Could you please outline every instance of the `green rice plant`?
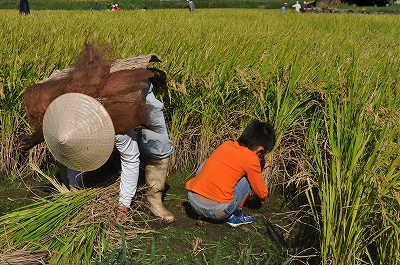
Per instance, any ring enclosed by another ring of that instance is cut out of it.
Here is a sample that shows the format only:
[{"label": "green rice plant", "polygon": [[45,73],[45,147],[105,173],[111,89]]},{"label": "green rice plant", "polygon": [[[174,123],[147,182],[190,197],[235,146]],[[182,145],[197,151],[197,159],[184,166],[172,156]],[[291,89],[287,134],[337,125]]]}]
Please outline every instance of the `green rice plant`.
[{"label": "green rice plant", "polygon": [[[358,77],[354,76],[348,90],[339,95],[328,95],[325,115],[326,141],[324,141],[324,133],[315,136],[314,145],[316,153],[315,160],[315,172],[318,177],[319,199],[314,198],[310,191],[309,196],[310,204],[314,206],[312,210],[318,222],[321,235],[321,255],[324,264],[385,264],[389,263],[396,264],[400,261],[398,233],[400,198],[396,188],[400,180],[398,172],[400,158],[397,145],[394,140],[398,138],[398,127],[397,108],[383,110],[386,104],[386,97],[382,97],[381,90],[370,90],[363,87],[359,88]],[[320,213],[316,206],[317,201],[321,203]],[[318,133],[320,124],[313,131]]]},{"label": "green rice plant", "polygon": [[32,163],[31,162],[30,167],[38,173],[43,177],[54,187],[56,191],[60,193],[64,193],[69,192],[69,190],[65,185],[61,184],[54,178],[50,177],[40,170],[40,168],[36,165]]},{"label": "green rice plant", "polygon": [[[171,124],[182,124],[177,127],[171,125],[171,137],[176,139],[176,154],[185,152],[183,147],[192,146],[194,156],[198,149],[202,156],[215,145],[208,146],[206,133],[211,126],[204,124],[204,131],[199,117],[204,117],[203,121],[216,127],[223,126],[222,135],[216,138],[234,138],[250,119],[260,118],[277,119],[272,123],[283,122],[273,107],[282,105],[269,103],[276,97],[269,92],[278,87],[285,88],[290,83],[290,92],[296,90],[296,98],[304,94],[304,102],[310,89],[319,91],[328,85],[339,89],[345,80],[340,71],[348,65],[347,50],[340,47],[352,47],[356,43],[364,43],[356,46],[366,48],[360,54],[368,69],[381,61],[396,62],[395,39],[389,37],[394,33],[392,28],[385,26],[391,23],[393,17],[385,17],[385,23],[373,17],[347,16],[329,16],[333,23],[325,23],[326,16],[293,17],[292,23],[297,27],[290,27],[286,19],[273,11],[228,9],[224,11],[210,9],[190,14],[184,10],[164,10],[113,12],[75,12],[59,11],[55,14],[51,12],[39,11],[32,17],[17,16],[11,12],[2,12],[3,40],[7,39],[3,50],[13,52],[4,54],[2,62],[3,73],[8,73],[10,58],[17,58],[15,71],[26,79],[26,83],[17,87],[19,94],[27,84],[32,84],[50,75],[52,71],[69,66],[86,41],[112,47],[113,57],[121,58],[133,55],[154,52],[161,56],[163,63],[154,65],[167,72],[169,84],[174,85],[167,94],[161,95],[168,111],[166,115]],[[185,127],[193,142],[180,144],[181,135],[187,135],[180,129]],[[208,98],[215,89],[219,90],[223,98],[209,102]],[[348,25],[371,25],[366,30],[361,26],[359,31],[353,33]],[[204,148],[195,145],[197,135],[202,135]],[[283,135],[288,127],[277,124],[279,133]],[[175,159],[177,166],[189,163],[186,159]],[[271,107],[266,111],[264,101],[259,100],[267,95],[267,100]],[[260,87],[268,88],[264,96],[262,91],[256,91]],[[230,102],[232,106],[227,107],[226,99],[235,96]],[[214,113],[213,103],[222,108]],[[299,32],[313,32],[313,34],[299,34]],[[390,54],[381,49],[391,49]],[[276,24],[268,23],[273,18]],[[202,111],[204,106],[209,113]],[[382,34],[381,28],[388,34]],[[381,43],[388,44],[382,48]]]}]

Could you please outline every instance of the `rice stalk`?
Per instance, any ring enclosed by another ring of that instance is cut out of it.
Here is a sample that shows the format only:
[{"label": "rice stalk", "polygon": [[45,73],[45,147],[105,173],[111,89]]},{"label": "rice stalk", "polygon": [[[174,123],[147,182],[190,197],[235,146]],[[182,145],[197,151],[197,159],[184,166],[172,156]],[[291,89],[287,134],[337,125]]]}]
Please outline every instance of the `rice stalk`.
[{"label": "rice stalk", "polygon": [[30,167],[42,176],[55,188],[57,192],[62,193],[69,192],[69,190],[66,186],[61,184],[55,179],[50,177],[42,171],[40,169],[38,166],[32,163],[29,163]]}]

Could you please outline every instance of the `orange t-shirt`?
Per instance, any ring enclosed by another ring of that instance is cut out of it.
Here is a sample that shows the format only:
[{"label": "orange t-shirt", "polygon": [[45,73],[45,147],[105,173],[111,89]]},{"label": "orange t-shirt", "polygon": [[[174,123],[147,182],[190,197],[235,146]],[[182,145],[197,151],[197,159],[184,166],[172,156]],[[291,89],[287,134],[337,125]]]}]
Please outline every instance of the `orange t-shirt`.
[{"label": "orange t-shirt", "polygon": [[265,199],[268,195],[268,190],[264,182],[261,171],[261,167],[259,159],[257,155],[246,147],[240,146],[238,142],[226,141],[217,148],[206,161],[198,175],[186,182],[186,189],[201,195],[216,202],[223,203],[229,203],[233,201],[235,188],[239,180],[245,175],[252,189],[261,199]]}]

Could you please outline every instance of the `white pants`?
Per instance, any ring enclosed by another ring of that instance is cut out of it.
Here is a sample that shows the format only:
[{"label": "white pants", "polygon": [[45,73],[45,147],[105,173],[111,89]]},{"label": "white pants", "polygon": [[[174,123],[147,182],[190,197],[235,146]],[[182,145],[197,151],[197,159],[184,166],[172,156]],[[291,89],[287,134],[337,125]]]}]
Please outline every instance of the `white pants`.
[{"label": "white pants", "polygon": [[121,173],[120,188],[119,205],[130,207],[132,199],[136,193],[139,178],[140,154],[136,137],[134,130],[130,130],[125,134],[116,134],[116,142],[115,144],[120,154],[121,162]]},{"label": "white pants", "polygon": [[[116,138],[115,145],[120,154],[121,162],[121,177],[120,186],[119,205],[130,207],[131,201],[135,194],[136,194],[139,176],[140,156],[136,135],[134,130],[130,130],[125,134],[117,134],[115,138]],[[69,180],[69,186],[78,186],[81,181],[82,175],[80,172],[67,168],[67,176]]]}]

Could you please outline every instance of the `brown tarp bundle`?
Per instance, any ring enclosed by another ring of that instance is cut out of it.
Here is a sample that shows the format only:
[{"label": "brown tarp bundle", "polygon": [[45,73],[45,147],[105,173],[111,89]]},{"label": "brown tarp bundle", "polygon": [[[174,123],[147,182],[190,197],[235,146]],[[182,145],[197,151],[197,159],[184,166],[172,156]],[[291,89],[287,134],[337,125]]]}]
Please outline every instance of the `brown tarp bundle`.
[{"label": "brown tarp bundle", "polygon": [[148,80],[154,76],[154,73],[146,67],[149,62],[161,62],[160,58],[154,54],[131,57],[125,59],[113,61],[102,60],[96,49],[91,44],[86,44],[85,48],[79,55],[74,65],[70,68],[55,72],[48,78],[36,84],[27,87],[24,93],[24,104],[29,122],[35,131],[33,135],[24,135],[20,137],[23,149],[28,150],[37,144],[44,141],[42,127],[43,118],[47,108],[54,99],[65,93],[82,93],[91,96],[100,102],[105,108],[111,117],[116,133],[122,133],[138,127],[146,127],[152,129],[157,129],[152,127],[149,117],[152,107],[145,104],[145,95],[142,91],[148,88]]}]

